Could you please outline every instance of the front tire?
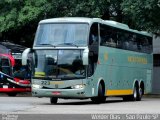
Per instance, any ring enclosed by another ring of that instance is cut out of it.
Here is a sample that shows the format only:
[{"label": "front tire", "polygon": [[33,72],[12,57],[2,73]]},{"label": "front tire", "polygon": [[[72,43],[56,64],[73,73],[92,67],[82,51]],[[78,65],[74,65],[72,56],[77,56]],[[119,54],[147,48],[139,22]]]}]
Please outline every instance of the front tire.
[{"label": "front tire", "polygon": [[51,97],[50,99],[50,103],[53,104],[57,104],[58,100],[59,99],[55,97]]},{"label": "front tire", "polygon": [[133,95],[131,95],[131,101],[136,101],[138,97],[138,87],[136,85],[134,88]]},{"label": "front tire", "polygon": [[143,89],[140,87],[138,90],[138,92],[137,101],[141,101],[143,94]]},{"label": "front tire", "polygon": [[102,85],[103,84],[99,84],[98,91],[98,96],[97,97],[93,97],[91,98],[92,102],[97,103],[101,103],[105,102],[106,99],[105,94],[105,90]]}]

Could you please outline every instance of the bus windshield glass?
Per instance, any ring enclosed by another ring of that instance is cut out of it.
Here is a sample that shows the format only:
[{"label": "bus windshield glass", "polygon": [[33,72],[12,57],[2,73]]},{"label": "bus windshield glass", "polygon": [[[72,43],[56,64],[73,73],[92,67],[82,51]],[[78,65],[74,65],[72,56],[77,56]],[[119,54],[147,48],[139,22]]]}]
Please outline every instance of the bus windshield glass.
[{"label": "bus windshield glass", "polygon": [[41,78],[46,79],[44,78],[49,79],[75,79],[84,78],[85,76],[85,67],[82,62],[82,50],[40,50],[36,51],[37,60],[37,64],[35,69],[34,76],[32,77],[43,79]]},{"label": "bus windshield glass", "polygon": [[87,46],[88,30],[88,26],[90,25],[83,23],[64,23],[61,24],[57,23],[54,24],[52,23],[48,24],[41,24],[39,25],[35,39],[34,47],[35,46],[39,46],[43,45],[50,46],[82,46]]}]

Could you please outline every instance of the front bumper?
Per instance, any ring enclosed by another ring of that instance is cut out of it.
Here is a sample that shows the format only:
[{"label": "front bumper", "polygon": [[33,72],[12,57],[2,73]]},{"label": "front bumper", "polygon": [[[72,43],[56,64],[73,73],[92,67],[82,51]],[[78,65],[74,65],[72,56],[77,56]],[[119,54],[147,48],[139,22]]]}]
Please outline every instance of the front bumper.
[{"label": "front bumper", "polygon": [[85,89],[32,89],[32,96],[39,97],[51,97],[66,98],[86,98],[88,97],[85,91]]}]

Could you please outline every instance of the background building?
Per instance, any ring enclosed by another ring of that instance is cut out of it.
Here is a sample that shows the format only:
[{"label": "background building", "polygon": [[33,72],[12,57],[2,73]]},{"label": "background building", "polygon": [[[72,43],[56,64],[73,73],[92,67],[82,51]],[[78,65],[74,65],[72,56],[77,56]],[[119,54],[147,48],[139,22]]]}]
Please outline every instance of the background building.
[{"label": "background building", "polygon": [[154,35],[153,38],[154,38],[153,41],[153,74],[152,89],[152,94],[160,94],[160,36],[156,35]]}]

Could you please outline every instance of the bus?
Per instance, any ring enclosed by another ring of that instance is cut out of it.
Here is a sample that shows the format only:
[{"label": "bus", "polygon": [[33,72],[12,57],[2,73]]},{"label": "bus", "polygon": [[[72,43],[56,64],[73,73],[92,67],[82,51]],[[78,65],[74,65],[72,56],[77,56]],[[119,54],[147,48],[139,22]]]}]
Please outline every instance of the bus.
[{"label": "bus", "polygon": [[143,31],[139,31],[131,29],[127,25],[113,21],[108,20],[104,20],[97,18],[65,17],[67,18],[56,18],[48,19],[40,21],[36,34],[33,47],[32,49],[27,49],[24,51],[22,60],[24,65],[26,64],[26,55],[32,51],[34,64],[32,76],[32,95],[36,97],[49,97],[51,104],[56,104],[59,98],[66,99],[86,99],[90,98],[93,102],[98,103],[104,102],[107,99],[105,98],[111,96],[122,97],[126,101],[140,101],[143,95],[148,93],[151,91],[152,69],[152,34]]},{"label": "bus", "polygon": [[9,95],[7,96],[15,96],[18,94],[16,93],[27,92],[31,92],[31,86],[30,77],[29,73],[30,74],[28,66],[22,66],[22,53],[26,48],[26,47],[19,45],[6,41],[4,42],[0,42],[0,93],[5,93]]}]

